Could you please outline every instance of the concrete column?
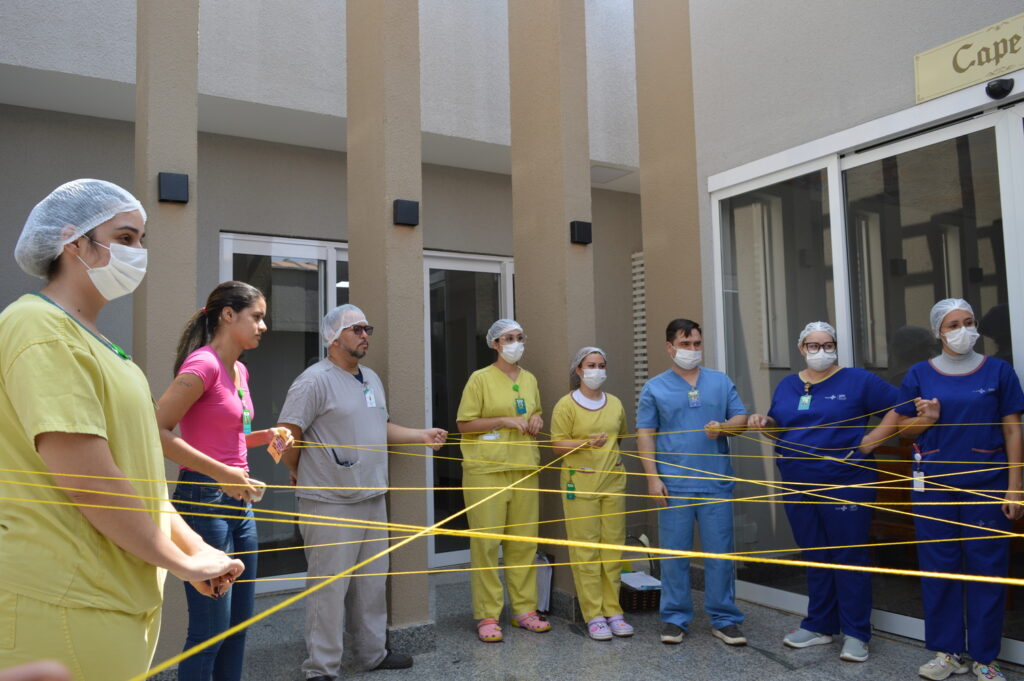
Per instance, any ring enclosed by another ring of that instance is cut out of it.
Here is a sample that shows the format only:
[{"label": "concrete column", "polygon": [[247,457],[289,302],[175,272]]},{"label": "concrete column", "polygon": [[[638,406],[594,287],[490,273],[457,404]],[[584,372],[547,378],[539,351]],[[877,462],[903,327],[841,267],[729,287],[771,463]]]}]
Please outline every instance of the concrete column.
[{"label": "concrete column", "polygon": [[[591,221],[591,193],[589,167],[585,14],[583,0],[508,0],[509,32],[512,173],[516,316],[529,336],[523,365],[537,375],[545,412],[545,430],[549,429],[553,405],[568,389],[568,366],[579,347],[596,342],[592,245],[570,244],[569,235],[570,220]],[[557,494],[541,494],[541,519],[562,517],[561,500]],[[569,568],[558,568],[554,585],[562,591],[574,592]],[[542,525],[543,534],[565,537],[563,524]],[[542,487],[557,488],[557,473],[542,475]],[[567,559],[567,550],[543,547],[561,561]]]},{"label": "concrete column", "polygon": [[[418,3],[405,0],[349,0],[347,7],[347,64],[348,224],[352,302],[360,306],[377,330],[365,362],[381,374],[393,423],[422,428],[425,414],[423,226],[394,226],[392,205],[395,199],[421,200],[420,66]],[[395,627],[430,621],[427,575],[392,577],[389,581],[390,624]],[[427,525],[424,492],[390,493],[389,510],[392,522]],[[426,478],[424,457],[392,455],[390,459],[390,485],[422,487]],[[391,571],[426,570],[428,545],[425,539],[413,543],[391,555]]]},{"label": "concrete column", "polygon": [[[672,318],[685,317],[704,323],[701,289],[700,230],[698,203],[701,191],[697,183],[690,40],[689,0],[634,0],[642,227],[646,280],[647,331],[650,373],[655,374],[665,369],[664,328]],[[723,333],[721,329],[709,328],[709,334]]]},{"label": "concrete column", "polygon": [[[184,323],[196,311],[198,302],[196,286],[198,254],[196,182],[197,176],[197,101],[199,0],[169,3],[158,0],[137,0],[135,146],[133,191],[147,210],[146,245],[150,252],[150,264],[145,280],[133,297],[133,357],[149,378],[153,395],[159,397],[171,381],[177,341]],[[187,620],[184,592],[178,579],[168,578],[160,643],[155,658],[159,662],[181,651]],[[189,177],[190,201],[186,204],[158,202],[157,172],[186,173]]]}]

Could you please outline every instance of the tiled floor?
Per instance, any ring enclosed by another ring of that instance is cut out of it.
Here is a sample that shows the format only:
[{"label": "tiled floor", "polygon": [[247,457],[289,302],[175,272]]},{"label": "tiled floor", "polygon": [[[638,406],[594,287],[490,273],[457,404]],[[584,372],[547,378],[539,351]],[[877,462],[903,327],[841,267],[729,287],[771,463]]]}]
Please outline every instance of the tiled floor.
[{"label": "tiled floor", "polygon": [[[469,611],[470,596],[467,576],[458,574],[432,578],[432,606],[437,626],[437,647],[434,652],[417,655],[413,669],[345,674],[340,678],[404,681],[474,679],[502,681],[575,679],[593,681],[640,679],[650,681],[685,679],[699,681],[753,679],[763,681],[917,680],[916,668],[930,657],[919,643],[880,634],[871,641],[871,659],[861,664],[839,661],[840,643],[801,650],[788,649],[781,644],[781,635],[798,624],[799,617],[741,601],[747,620],[743,627],[750,645],[732,649],[710,635],[709,625],[699,608],[689,635],[680,645],[663,645],[658,638],[660,623],[656,612],[633,615],[630,620],[636,629],[635,637],[604,642],[589,641],[581,627],[553,618],[553,629],[545,634],[532,634],[503,623],[506,638],[502,644],[478,643]],[[306,653],[302,637],[303,607],[301,602],[257,624],[250,630],[246,664],[246,681],[302,681],[299,667]],[[1005,666],[1009,679],[1024,679],[1021,669]],[[257,610],[273,604],[274,597],[260,597]]]}]

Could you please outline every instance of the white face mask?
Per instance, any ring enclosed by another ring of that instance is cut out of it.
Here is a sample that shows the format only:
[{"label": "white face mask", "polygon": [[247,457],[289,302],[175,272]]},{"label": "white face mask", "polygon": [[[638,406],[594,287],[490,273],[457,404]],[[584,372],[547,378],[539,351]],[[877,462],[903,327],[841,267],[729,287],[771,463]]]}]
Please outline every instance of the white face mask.
[{"label": "white face mask", "polygon": [[817,371],[824,371],[837,362],[837,351],[834,350],[830,352],[821,349],[816,352],[808,352],[806,359],[807,366],[811,369]]},{"label": "white face mask", "polygon": [[943,334],[947,347],[957,354],[965,354],[971,351],[980,336],[979,332],[973,327],[962,326],[954,330]]},{"label": "white face mask", "polygon": [[148,253],[147,249],[129,247],[123,244],[115,243],[108,246],[93,240],[93,243],[110,251],[110,258],[108,264],[98,267],[91,267],[78,256],[77,257],[87,268],[90,279],[99,292],[106,300],[110,301],[133,292],[145,277],[148,260]]},{"label": "white face mask", "polygon": [[525,344],[521,342],[514,342],[502,346],[500,351],[501,357],[511,364],[517,363],[523,355],[525,348]]},{"label": "white face mask", "polygon": [[606,369],[583,369],[582,383],[592,390],[597,390],[606,380]]},{"label": "white face mask", "polygon": [[702,351],[677,348],[673,359],[677,366],[684,370],[691,370],[700,364],[702,360]]}]

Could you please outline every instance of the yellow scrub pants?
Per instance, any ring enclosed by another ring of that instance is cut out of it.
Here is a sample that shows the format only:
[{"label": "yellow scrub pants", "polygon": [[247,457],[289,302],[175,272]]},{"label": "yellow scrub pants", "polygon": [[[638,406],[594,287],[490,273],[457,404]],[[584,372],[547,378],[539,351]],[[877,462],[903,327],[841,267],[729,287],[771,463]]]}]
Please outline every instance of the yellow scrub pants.
[{"label": "yellow scrub pants", "polygon": [[68,667],[76,681],[126,681],[150,669],[160,627],[160,608],[140,615],[88,608],[66,608],[5,591],[0,591],[0,669],[42,659],[55,659]]},{"label": "yellow scrub pants", "polygon": [[[499,544],[503,551],[506,581],[508,586],[513,616],[535,611],[537,603],[536,571],[534,565],[536,542],[507,541],[472,537],[470,543],[472,568],[497,568]],[[470,510],[467,515],[470,529],[510,535],[537,537],[538,503],[537,492],[520,490],[513,488]],[[498,618],[503,606],[502,584],[496,569],[474,570],[470,572],[473,598],[473,615],[475,619]],[[528,472],[523,470],[488,473],[476,473],[463,470],[463,486],[467,488],[476,487],[502,488],[524,477]],[[463,489],[466,507],[494,493],[496,489]],[[536,487],[536,481],[532,478],[520,484],[527,487]]]},{"label": "yellow scrub pants", "polygon": [[[620,593],[621,551],[570,546],[569,552],[576,589],[581,611],[587,623],[598,616],[608,617],[621,614]],[[562,500],[567,536],[570,540],[600,543],[623,544],[625,540],[625,497],[596,493],[577,493],[572,501],[563,493]],[[578,481],[582,476],[576,475]]]}]

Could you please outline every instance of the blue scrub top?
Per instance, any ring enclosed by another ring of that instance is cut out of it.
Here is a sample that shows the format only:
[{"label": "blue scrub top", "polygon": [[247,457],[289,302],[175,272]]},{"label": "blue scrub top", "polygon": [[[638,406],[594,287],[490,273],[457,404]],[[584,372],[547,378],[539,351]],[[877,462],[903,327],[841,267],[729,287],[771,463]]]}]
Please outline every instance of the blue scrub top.
[{"label": "blue scrub top", "polygon": [[[709,439],[702,430],[704,425],[711,421],[723,422],[739,414],[745,414],[746,410],[731,379],[723,372],[701,367],[696,386],[699,396],[700,406],[691,407],[689,397],[691,385],[673,370],[668,370],[650,379],[642,388],[637,411],[637,428],[656,429],[656,459],[658,473],[663,476],[694,476],[690,477],[662,477],[663,481],[671,494],[686,492],[723,493],[732,490],[735,485],[726,436],[722,436],[715,440]],[[690,430],[695,432],[676,433],[676,431]]]},{"label": "blue scrub top", "polygon": [[[777,464],[784,481],[820,484],[858,484],[878,479],[873,456],[864,457],[857,449],[864,435],[869,413],[886,411],[898,403],[898,390],[872,372],[858,368],[842,368],[827,379],[811,386],[809,409],[798,409],[801,398],[805,393],[805,383],[796,373],[785,377],[776,388],[768,414],[781,428],[792,429],[771,433],[775,437],[787,441],[776,446]],[[847,458],[858,465],[824,459],[820,457]],[[812,428],[839,421],[836,425],[857,427],[831,428]]]},{"label": "blue scrub top", "polygon": [[[940,372],[928,361],[915,364],[908,372],[901,387],[900,401],[921,397],[940,400],[940,419],[917,438],[917,444],[923,454],[922,469],[925,476],[940,475],[935,482],[960,488],[1005,490],[1008,483],[1007,458],[1000,421],[1003,417],[1024,411],[1024,393],[1012,367],[1006,361],[987,356],[975,371],[962,375],[951,375]],[[896,408],[897,413],[907,416],[917,415],[915,405],[911,402]],[[970,423],[986,425],[941,425]]]}]

